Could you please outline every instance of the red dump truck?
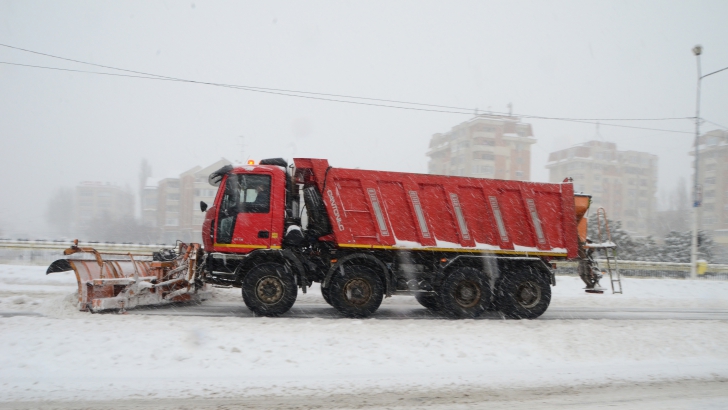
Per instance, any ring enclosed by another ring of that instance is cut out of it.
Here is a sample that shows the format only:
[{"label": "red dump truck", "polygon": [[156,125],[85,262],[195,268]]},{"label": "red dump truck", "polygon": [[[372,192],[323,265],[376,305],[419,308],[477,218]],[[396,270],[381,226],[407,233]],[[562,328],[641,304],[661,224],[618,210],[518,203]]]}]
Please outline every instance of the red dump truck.
[{"label": "red dump truck", "polygon": [[281,315],[294,305],[299,287],[304,291],[314,282],[320,282],[324,299],[346,317],[367,317],[377,310],[384,296],[412,294],[424,307],[452,317],[475,317],[487,310],[497,310],[511,318],[534,318],[543,314],[549,305],[554,278],[550,261],[556,259],[576,259],[583,255],[589,197],[574,194],[571,182],[556,184],[337,168],[331,167],[326,159],[295,159],[292,168],[282,159],[263,160],[257,165],[225,167],[209,176],[211,184],[220,185],[213,206],[200,205],[206,216],[202,230],[205,254],[203,280],[208,283],[241,287],[245,304],[259,315]]},{"label": "red dump truck", "polygon": [[47,273],[75,270],[79,285],[79,309],[88,310],[122,309],[147,304],[163,304],[203,298],[208,293],[208,285],[240,287],[245,304],[258,315],[275,316],[286,312],[294,305],[299,289],[304,292],[315,282],[319,282],[324,300],[347,317],[367,317],[377,310],[385,296],[413,295],[422,306],[451,317],[475,317],[487,310],[497,310],[510,318],[538,318],[549,306],[554,278],[550,262],[557,259],[576,259],[588,290],[596,288],[600,274],[592,260],[586,238],[586,217],[591,197],[574,194],[571,182],[556,184],[335,168],[324,159],[296,159],[290,168],[284,159],[271,159],[240,167],[226,166],[210,175],[210,183],[219,188],[213,205],[199,204],[206,215],[202,230],[203,244],[180,244],[177,249],[157,253],[152,260],[141,255],[104,253],[75,245],[64,252],[68,257],[52,263]]}]

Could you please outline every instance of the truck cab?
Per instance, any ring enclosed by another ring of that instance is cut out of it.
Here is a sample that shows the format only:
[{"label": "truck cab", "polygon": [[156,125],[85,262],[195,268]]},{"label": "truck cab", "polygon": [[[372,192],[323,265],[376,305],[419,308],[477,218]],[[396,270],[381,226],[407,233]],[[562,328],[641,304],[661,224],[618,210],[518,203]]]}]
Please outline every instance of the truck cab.
[{"label": "truck cab", "polygon": [[205,252],[217,252],[239,254],[246,254],[257,249],[280,249],[284,230],[284,222],[286,218],[286,193],[287,177],[285,167],[278,165],[248,165],[240,167],[225,167],[210,176],[210,184],[220,186],[213,206],[207,209],[202,231]]}]

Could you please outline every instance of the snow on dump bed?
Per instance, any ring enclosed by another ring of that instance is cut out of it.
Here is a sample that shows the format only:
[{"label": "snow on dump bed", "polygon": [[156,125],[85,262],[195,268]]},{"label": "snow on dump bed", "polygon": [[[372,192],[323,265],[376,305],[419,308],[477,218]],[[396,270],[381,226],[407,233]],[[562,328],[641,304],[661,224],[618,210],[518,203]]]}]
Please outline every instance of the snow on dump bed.
[{"label": "snow on dump bed", "polygon": [[[107,399],[138,397],[239,396],[263,394],[314,395],[360,390],[411,389],[528,386],[694,377],[705,378],[728,377],[728,322],[720,320],[543,320],[539,321],[415,319],[369,320],[309,318],[202,317],[78,313],[74,305],[75,278],[64,274],[44,276],[44,268],[0,266],[0,395],[0,401],[44,399]],[[692,300],[695,307],[726,294],[726,281],[624,280],[625,292],[648,292],[645,298],[656,303],[662,291],[667,302]],[[559,277],[553,303],[598,304],[624,300],[619,295],[585,295],[575,278]],[[218,299],[239,301],[238,289],[218,291]],[[323,303],[315,289],[299,299],[298,303]],[[412,298],[388,298],[387,303],[403,302]],[[43,289],[42,293],[27,290],[33,285]],[[28,298],[27,302],[14,302],[18,297]],[[183,311],[184,306],[171,309]]]}]

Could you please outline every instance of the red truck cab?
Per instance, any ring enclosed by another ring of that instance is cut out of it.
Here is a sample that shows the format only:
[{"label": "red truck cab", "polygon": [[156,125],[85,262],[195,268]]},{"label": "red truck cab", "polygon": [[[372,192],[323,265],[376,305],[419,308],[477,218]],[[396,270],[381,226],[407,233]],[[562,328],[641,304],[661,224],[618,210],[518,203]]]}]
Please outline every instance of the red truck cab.
[{"label": "red truck cab", "polygon": [[286,184],[286,169],[276,165],[247,165],[230,169],[218,181],[222,188],[218,189],[214,205],[207,210],[202,229],[202,233],[205,251],[246,254],[256,249],[280,249],[284,232]]}]

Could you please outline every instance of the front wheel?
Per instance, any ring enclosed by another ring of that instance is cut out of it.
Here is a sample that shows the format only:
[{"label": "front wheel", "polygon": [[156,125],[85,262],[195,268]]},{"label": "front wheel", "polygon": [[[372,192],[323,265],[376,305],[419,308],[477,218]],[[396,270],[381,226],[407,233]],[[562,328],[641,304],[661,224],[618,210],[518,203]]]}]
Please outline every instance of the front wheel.
[{"label": "front wheel", "polygon": [[526,267],[514,272],[506,272],[499,283],[498,308],[506,317],[514,319],[534,319],[542,315],[547,309],[550,303],[551,295],[550,283],[546,276],[536,269]]},{"label": "front wheel", "polygon": [[277,263],[270,262],[254,266],[245,276],[242,281],[242,293],[243,299],[247,307],[257,315],[266,316],[278,316],[287,312],[293,305],[297,297],[297,287],[293,275],[287,271],[284,265]]},{"label": "front wheel", "polygon": [[327,304],[331,305],[331,302],[329,294],[330,291],[329,288],[325,288],[321,287],[321,293],[323,298]]},{"label": "front wheel", "polygon": [[378,308],[382,302],[384,291],[383,283],[380,277],[370,268],[366,266],[355,265],[345,268],[343,273],[337,273],[331,280],[328,290],[328,295],[331,305],[344,316],[356,318],[363,318],[372,315]]}]

